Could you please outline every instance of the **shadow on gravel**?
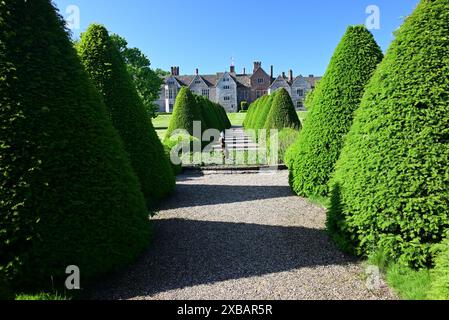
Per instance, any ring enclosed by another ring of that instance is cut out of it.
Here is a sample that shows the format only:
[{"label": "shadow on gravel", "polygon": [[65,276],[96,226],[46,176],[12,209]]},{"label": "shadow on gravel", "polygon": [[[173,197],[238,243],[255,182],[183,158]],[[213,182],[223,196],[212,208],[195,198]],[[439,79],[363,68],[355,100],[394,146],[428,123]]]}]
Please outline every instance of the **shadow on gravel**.
[{"label": "shadow on gravel", "polygon": [[189,184],[178,184],[175,192],[171,198],[173,200],[162,204],[160,209],[164,210],[182,208],[200,206],[226,204],[251,201],[263,200],[288,197],[292,196],[293,194],[289,186],[249,186],[227,185],[211,185]]},{"label": "shadow on gravel", "polygon": [[151,247],[136,265],[102,285],[92,298],[97,299],[126,299],[142,296],[150,297],[156,294],[172,290],[235,279],[239,279],[287,271],[300,268],[334,265],[344,265],[356,260],[341,253],[332,245],[324,231],[299,227],[268,226],[262,225],[183,220],[182,219],[155,220],[155,237]]}]

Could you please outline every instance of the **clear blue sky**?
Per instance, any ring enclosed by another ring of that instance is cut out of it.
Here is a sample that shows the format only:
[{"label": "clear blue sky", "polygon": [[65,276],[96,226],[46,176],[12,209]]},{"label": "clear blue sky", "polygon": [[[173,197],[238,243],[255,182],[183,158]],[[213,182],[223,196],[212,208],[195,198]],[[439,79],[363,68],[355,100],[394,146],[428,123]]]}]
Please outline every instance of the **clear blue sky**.
[{"label": "clear blue sky", "polygon": [[233,56],[238,73],[245,67],[251,72],[253,60],[261,60],[266,71],[272,63],[277,74],[292,68],[296,74],[309,74],[322,75],[336,46],[344,33],[348,25],[363,24],[368,16],[365,12],[368,5],[376,5],[380,8],[381,30],[373,30],[373,34],[383,50],[387,49],[393,38],[393,32],[402,24],[403,18],[411,13],[419,1],[414,0],[236,0],[54,0],[64,17],[67,5],[76,5],[80,8],[81,30],[74,33],[75,38],[92,22],[104,24],[112,33],[117,33],[126,38],[131,46],[140,48],[151,59],[152,67],[169,70],[171,66],[180,66],[181,74],[192,74],[197,67],[202,74],[227,70]]}]

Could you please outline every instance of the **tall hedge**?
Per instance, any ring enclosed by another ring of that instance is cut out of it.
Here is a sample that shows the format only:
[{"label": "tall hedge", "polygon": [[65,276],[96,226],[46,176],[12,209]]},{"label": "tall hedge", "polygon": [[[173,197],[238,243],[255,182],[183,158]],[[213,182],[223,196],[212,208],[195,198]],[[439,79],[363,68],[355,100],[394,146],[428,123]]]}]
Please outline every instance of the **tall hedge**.
[{"label": "tall hedge", "polygon": [[109,119],[100,95],[92,85],[79,60],[67,33],[63,19],[58,15],[50,0],[9,0],[0,2],[0,210],[0,276],[16,287],[31,286],[36,289],[44,289],[53,286],[60,289],[64,284],[66,266],[73,265],[80,267],[84,286],[90,280],[121,267],[135,258],[148,244],[150,231],[147,211],[140,188],[122,144]]},{"label": "tall hedge", "polygon": [[335,51],[328,68],[320,84],[319,88],[309,100],[313,99],[313,107],[310,111],[302,131],[295,147],[295,153],[291,170],[291,177],[290,182],[294,192],[301,196],[312,197],[324,197],[329,195],[328,183],[344,144],[344,138],[351,126],[355,110],[359,107],[366,86],[383,56],[381,50],[370,33],[364,25],[349,27]]},{"label": "tall hedge", "polygon": [[183,86],[180,90],[176,98],[175,104],[169,127],[166,134],[166,138],[169,138],[173,133],[175,131],[179,129],[183,129],[193,136],[193,127],[194,121],[202,121],[201,110],[198,105],[194,95],[192,93],[189,88]]},{"label": "tall hedge", "polygon": [[83,35],[77,47],[80,56],[85,68],[95,85],[102,95],[112,121],[123,141],[125,148],[129,155],[134,170],[140,182],[142,191],[149,204],[154,204],[167,195],[174,189],[175,181],[171,166],[165,154],[162,144],[159,139],[129,74],[125,63],[118,49],[112,41],[106,28],[100,25],[92,24]]},{"label": "tall hedge", "polygon": [[248,109],[248,111],[245,117],[243,125],[246,130],[247,128],[247,130],[252,128],[252,122],[255,114],[257,110],[258,102],[259,104],[259,99],[258,99],[252,103],[251,104]]},{"label": "tall hedge", "polygon": [[290,95],[285,88],[281,88],[274,96],[271,108],[266,120],[265,125],[265,129],[276,129],[281,130],[285,128],[301,129],[301,123],[297,114]]},{"label": "tall hedge", "polygon": [[396,37],[370,83],[356,116],[337,167],[335,177],[332,182],[334,203],[329,216],[329,229],[334,238],[343,246],[359,254],[368,254],[379,247],[392,260],[418,267],[430,264],[430,247],[442,240],[444,231],[449,228],[449,91],[449,0],[422,0],[414,12],[397,32]]}]

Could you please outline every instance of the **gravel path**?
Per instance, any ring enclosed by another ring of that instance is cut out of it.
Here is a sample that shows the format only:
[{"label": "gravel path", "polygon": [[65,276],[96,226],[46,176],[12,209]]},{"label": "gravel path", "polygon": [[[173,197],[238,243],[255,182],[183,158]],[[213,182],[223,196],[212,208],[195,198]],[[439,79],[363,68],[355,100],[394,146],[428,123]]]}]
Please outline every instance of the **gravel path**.
[{"label": "gravel path", "polygon": [[155,219],[155,236],[152,245],[136,265],[102,284],[92,296],[96,299],[218,299],[223,300],[244,299],[386,299],[395,298],[383,283],[376,291],[369,291],[365,284],[363,267],[360,262],[339,252],[324,233],[325,211],[321,208],[293,195],[288,185],[288,172],[281,171],[269,174],[241,174],[183,175],[179,177],[177,190],[173,196],[162,205],[159,215]]}]

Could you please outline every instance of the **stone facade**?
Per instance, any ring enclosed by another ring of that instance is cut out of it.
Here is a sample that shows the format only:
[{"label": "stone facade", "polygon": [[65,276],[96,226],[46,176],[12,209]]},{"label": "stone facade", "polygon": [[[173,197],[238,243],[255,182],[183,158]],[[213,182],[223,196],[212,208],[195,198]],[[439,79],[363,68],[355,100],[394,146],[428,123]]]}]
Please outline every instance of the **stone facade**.
[{"label": "stone facade", "polygon": [[291,69],[287,78],[284,72],[280,77],[273,78],[273,66],[271,66],[271,71],[268,75],[263,68],[261,62],[254,62],[254,66],[252,74],[246,74],[246,70],[241,74],[236,74],[234,66],[231,66],[229,71],[212,75],[200,75],[198,68],[194,75],[186,75],[180,76],[178,67],[171,67],[171,75],[164,78],[164,83],[161,88],[160,98],[156,102],[159,107],[159,112],[172,112],[175,103],[176,97],[181,87],[189,87],[193,93],[207,97],[212,101],[220,104],[225,108],[227,112],[237,112],[242,101],[246,101],[251,103],[263,95],[270,94],[281,88],[285,88],[292,97],[295,107],[299,110],[304,110],[304,100],[308,91],[312,90],[321,78],[312,76],[306,77],[299,76],[293,79],[293,73]]}]

